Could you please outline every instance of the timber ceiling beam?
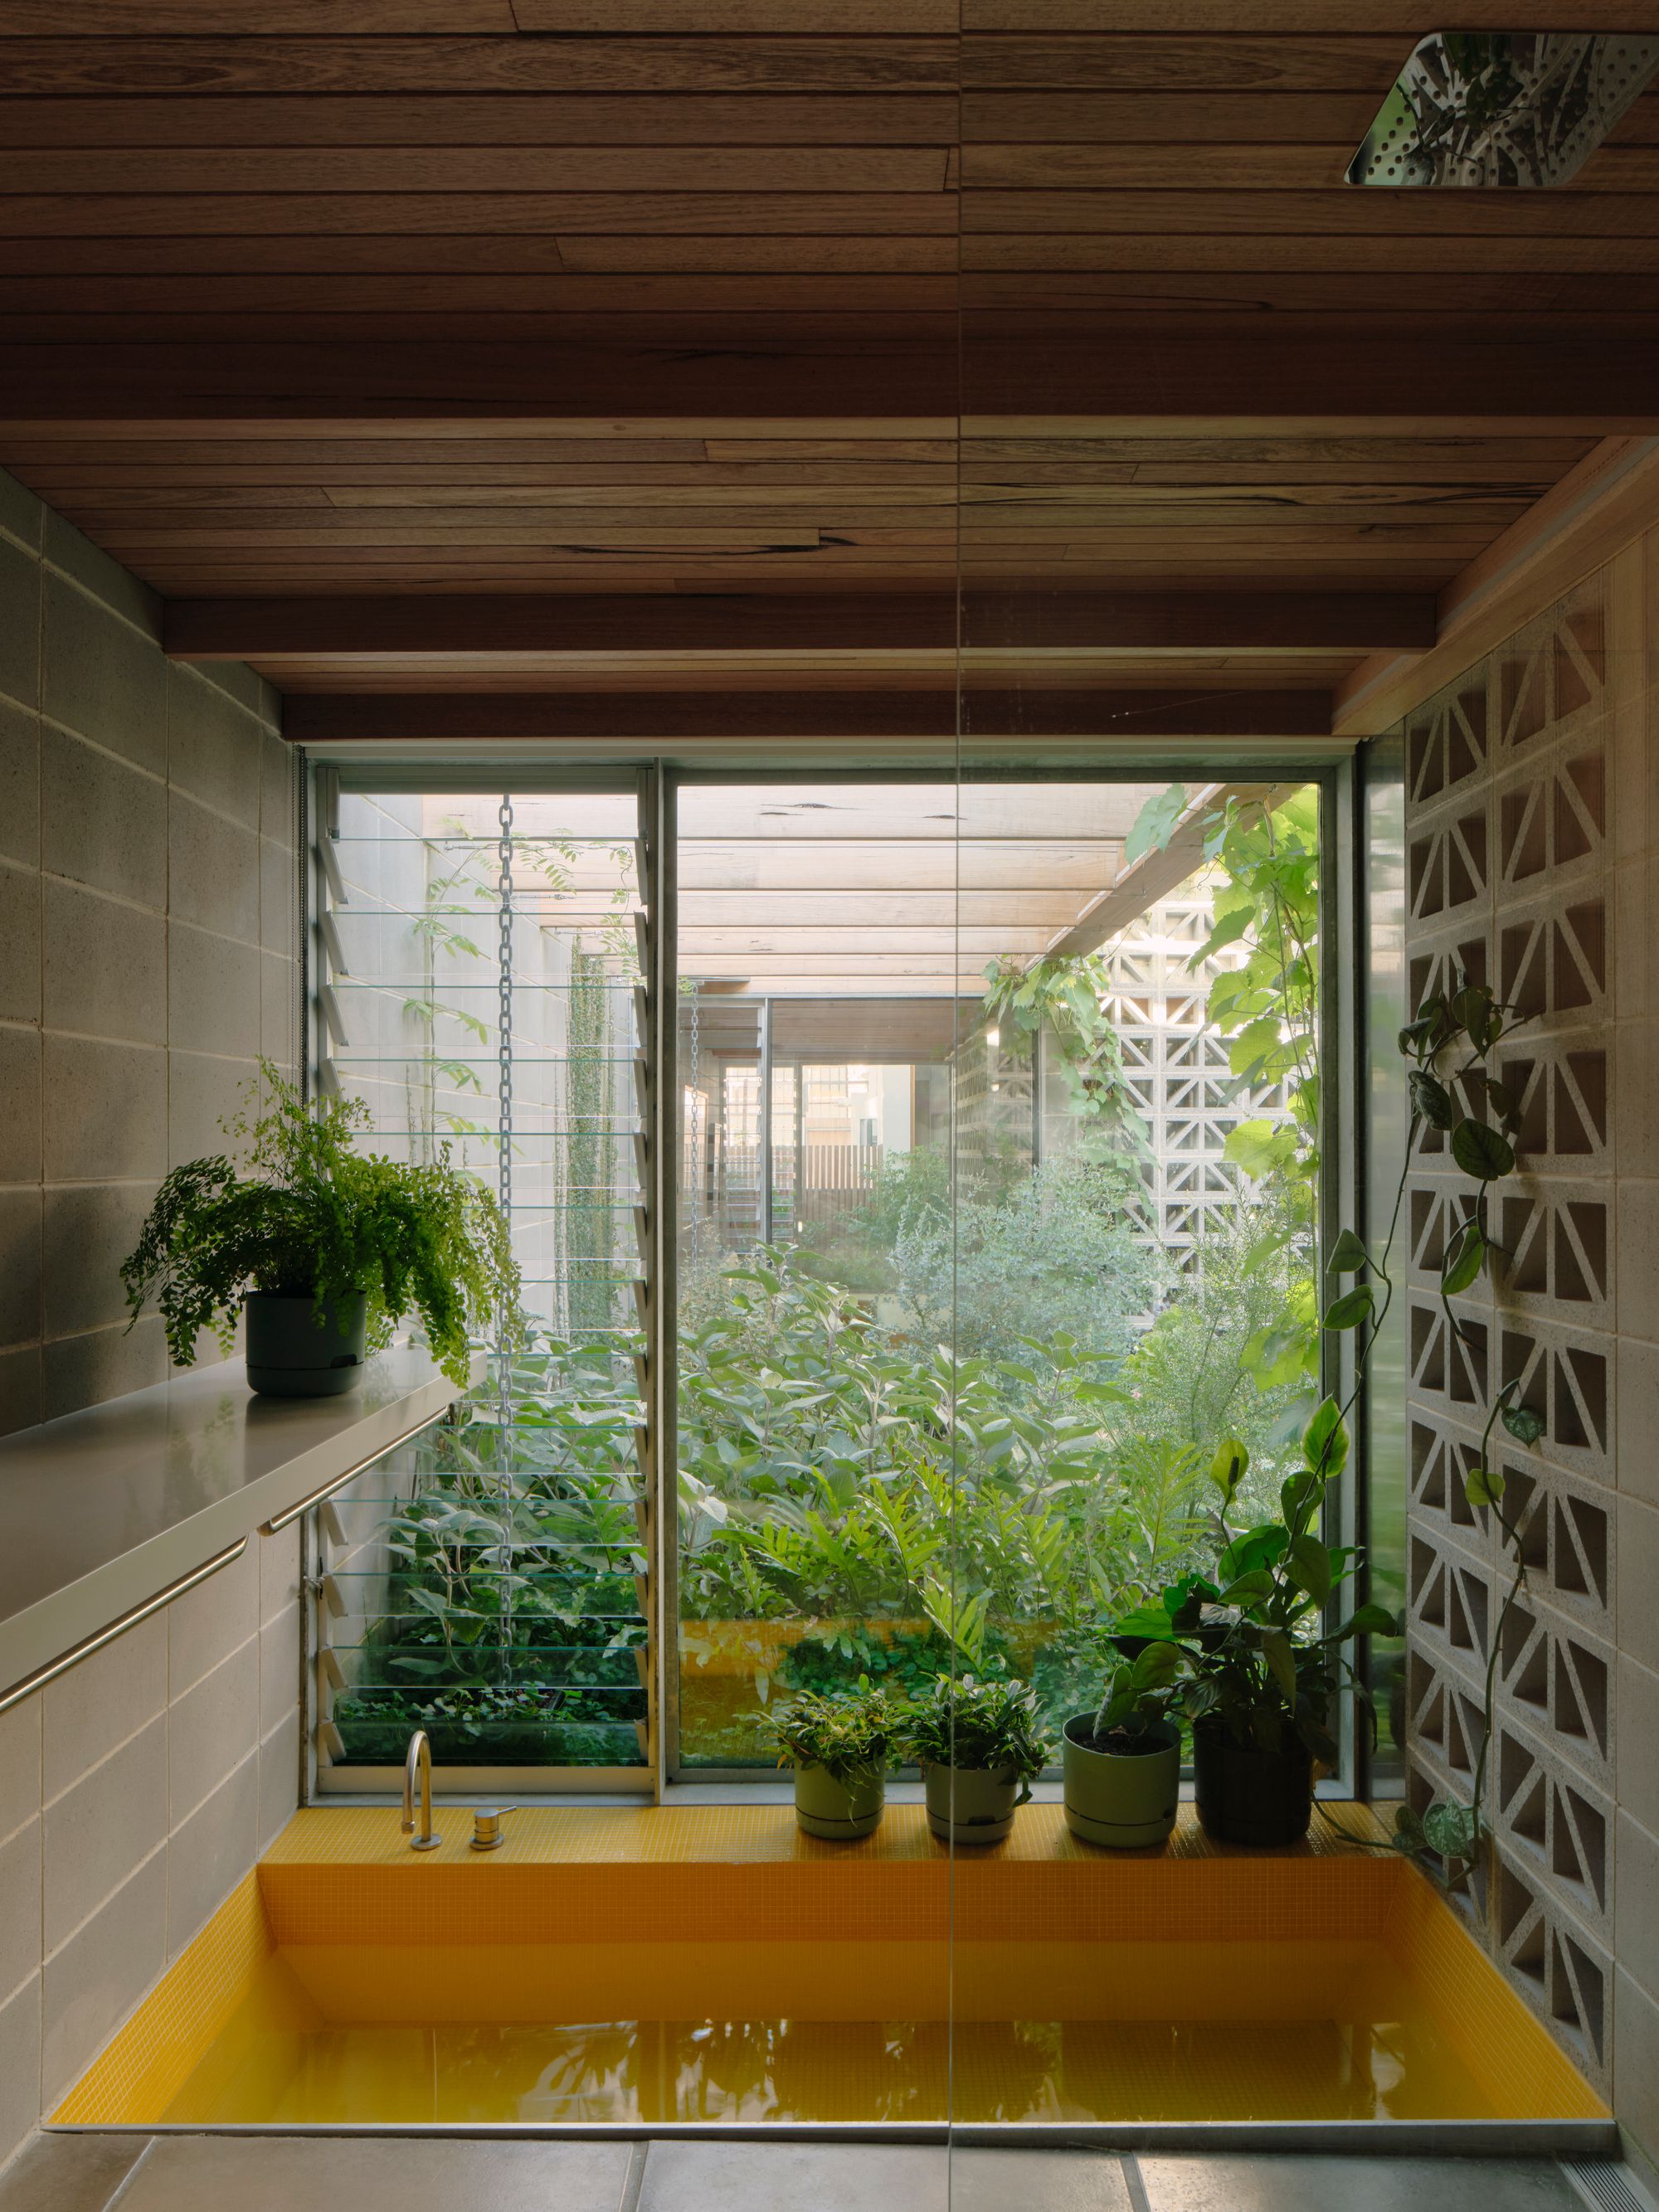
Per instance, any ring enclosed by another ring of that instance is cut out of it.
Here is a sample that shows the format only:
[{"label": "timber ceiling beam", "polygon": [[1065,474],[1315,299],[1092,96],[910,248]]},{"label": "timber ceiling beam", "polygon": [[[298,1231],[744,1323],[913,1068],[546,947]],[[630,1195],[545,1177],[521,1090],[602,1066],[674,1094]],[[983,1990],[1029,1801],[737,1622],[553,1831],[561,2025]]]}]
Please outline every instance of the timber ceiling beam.
[{"label": "timber ceiling beam", "polygon": [[[583,741],[671,744],[678,741],[951,738],[956,731],[957,702],[951,692],[847,690],[822,692],[518,693],[374,695],[295,694],[285,703],[284,735],[303,744]],[[1243,690],[1200,688],[1162,690],[969,690],[963,702],[963,733],[972,738],[1009,736],[1180,738],[1218,737],[1328,738],[1331,695],[1318,690]]]},{"label": "timber ceiling beam", "polygon": [[[765,594],[354,596],[174,600],[166,609],[164,639],[167,654],[180,660],[402,658],[412,662],[458,654],[652,652],[950,650],[957,641],[957,599],[950,592]],[[1432,593],[1377,592],[1061,592],[1013,595],[969,591],[962,605],[962,641],[969,648],[1137,650],[1423,650],[1435,642],[1435,601]]]}]

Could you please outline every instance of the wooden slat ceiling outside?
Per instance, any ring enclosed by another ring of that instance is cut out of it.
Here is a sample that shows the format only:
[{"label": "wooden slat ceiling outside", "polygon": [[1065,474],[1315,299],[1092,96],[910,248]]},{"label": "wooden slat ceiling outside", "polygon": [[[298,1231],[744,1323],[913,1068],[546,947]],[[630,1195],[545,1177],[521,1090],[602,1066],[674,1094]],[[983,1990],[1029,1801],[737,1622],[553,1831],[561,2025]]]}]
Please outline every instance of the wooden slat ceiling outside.
[{"label": "wooden slat ceiling outside", "polygon": [[[970,646],[977,595],[1113,592],[1437,592],[1614,430],[1659,429],[1659,92],[1644,98],[1568,189],[1513,193],[1352,191],[1342,166],[1438,0],[0,0],[0,460],[172,601],[556,597],[574,611],[556,647],[364,638],[356,652],[270,642],[254,656],[279,687],[334,692],[951,690],[952,640],[826,648],[755,635],[684,649],[581,640],[582,600],[966,592]],[[1326,692],[1379,641],[1024,643],[1015,620],[969,671],[969,685]],[[1596,0],[1482,0],[1452,11],[1463,28],[1607,27]],[[1630,0],[1618,27],[1659,30],[1659,0]]]}]

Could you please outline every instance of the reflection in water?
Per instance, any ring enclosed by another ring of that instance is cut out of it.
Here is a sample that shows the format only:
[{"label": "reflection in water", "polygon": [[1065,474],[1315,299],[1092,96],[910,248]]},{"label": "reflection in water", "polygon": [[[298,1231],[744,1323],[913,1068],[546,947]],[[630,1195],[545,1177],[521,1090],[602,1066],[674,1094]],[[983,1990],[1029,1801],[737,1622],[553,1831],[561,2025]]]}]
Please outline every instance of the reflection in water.
[{"label": "reflection in water", "polygon": [[993,2021],[917,2021],[763,2020],[431,2027],[283,2022],[267,2008],[262,2019],[234,2026],[174,2099],[164,2117],[173,2124],[939,2121],[953,2093],[954,2118],[965,2122],[1469,2117],[1491,2113],[1492,2103],[1430,2020]]}]

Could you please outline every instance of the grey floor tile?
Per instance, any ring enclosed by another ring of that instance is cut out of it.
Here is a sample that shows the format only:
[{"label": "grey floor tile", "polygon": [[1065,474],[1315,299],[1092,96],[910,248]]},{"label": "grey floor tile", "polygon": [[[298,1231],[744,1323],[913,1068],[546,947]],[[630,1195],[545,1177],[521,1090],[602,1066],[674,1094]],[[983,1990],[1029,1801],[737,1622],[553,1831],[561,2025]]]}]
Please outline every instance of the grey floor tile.
[{"label": "grey floor tile", "polygon": [[947,2212],[949,2156],[944,2146],[667,2142],[652,2143],[646,2164],[637,2212]]},{"label": "grey floor tile", "polygon": [[120,2201],[119,2212],[287,2212],[310,2206],[349,2206],[352,2212],[457,2212],[457,2208],[478,2208],[478,2212],[619,2212],[630,2150],[627,2142],[347,2138],[182,2136],[159,2139]]},{"label": "grey floor tile", "polygon": [[1135,2212],[1120,2156],[1112,2153],[1084,2151],[958,2148],[951,2153],[950,2212]]},{"label": "grey floor tile", "polygon": [[1438,2204],[1462,2212],[1583,2212],[1583,2202],[1553,2160],[1305,2155],[1188,2157],[1144,2155],[1138,2160],[1152,2212],[1419,2212]]},{"label": "grey floor tile", "polygon": [[48,2134],[34,2137],[0,2177],[0,2212],[101,2212],[144,2150],[149,2139],[143,2136]]}]

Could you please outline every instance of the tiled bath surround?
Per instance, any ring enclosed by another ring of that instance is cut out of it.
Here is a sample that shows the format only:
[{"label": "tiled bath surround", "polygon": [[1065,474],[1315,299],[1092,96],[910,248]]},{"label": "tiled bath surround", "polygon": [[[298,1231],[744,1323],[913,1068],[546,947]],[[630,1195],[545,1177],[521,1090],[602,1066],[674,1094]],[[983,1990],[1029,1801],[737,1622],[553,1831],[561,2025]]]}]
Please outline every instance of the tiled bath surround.
[{"label": "tiled bath surround", "polygon": [[[291,1067],[297,1055],[296,769],[276,732],[276,695],[244,666],[203,674],[165,661],[153,596],[10,478],[0,474],[0,1431],[9,1431],[166,1377],[161,1322],[149,1316],[128,1336],[118,1271],[159,1180],[171,1165],[220,1146],[216,1125],[262,1052]],[[0,2164],[234,1885],[295,1807],[300,1765],[299,1531],[252,1543],[240,1562],[0,1718]]]},{"label": "tiled bath surround", "polygon": [[1529,1018],[1499,1049],[1497,1073],[1522,1098],[1518,1174],[1498,1187],[1495,1273],[1455,1304],[1472,1341],[1448,1332],[1437,1291],[1440,1259],[1465,1186],[1432,1131],[1420,1141],[1407,1196],[1409,1718],[1415,1796],[1470,1788],[1484,1674],[1504,1587],[1503,1550],[1493,1520],[1463,1495],[1489,1395],[1514,1376],[1546,1427],[1531,1450],[1498,1432],[1508,1499],[1525,1522],[1528,1586],[1500,1644],[1491,1789],[1501,1854],[1492,1944],[1510,1978],[1599,2081],[1650,2156],[1659,2156],[1659,1491],[1653,1437],[1659,1397],[1659,715],[1651,689],[1659,533],[1651,533],[1412,715],[1405,725],[1408,991],[1414,1004],[1462,969],[1517,1003]]}]

